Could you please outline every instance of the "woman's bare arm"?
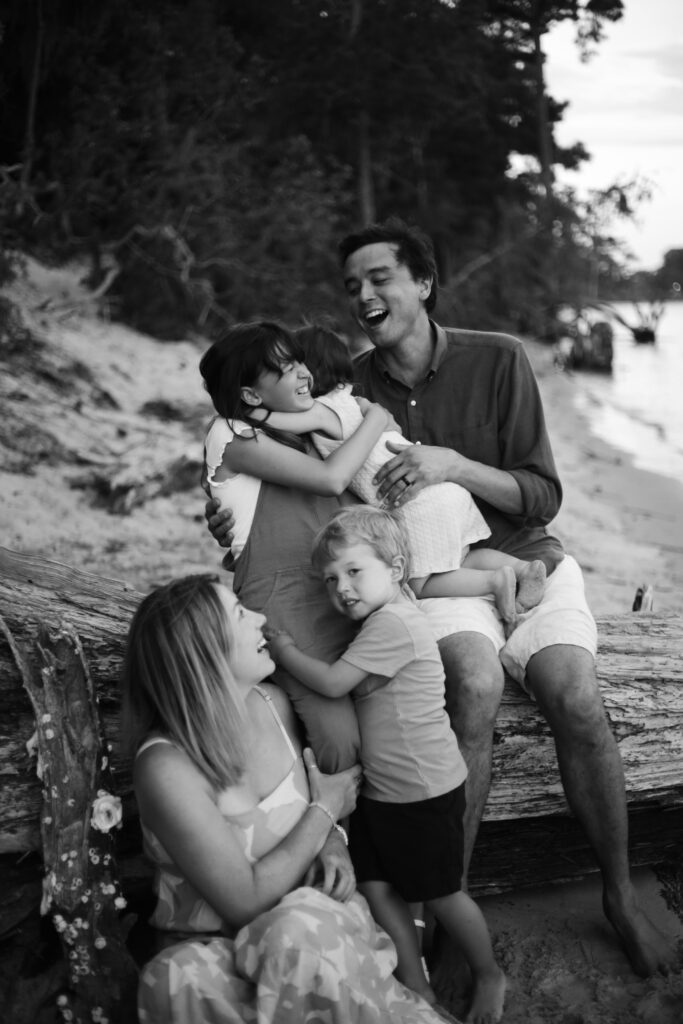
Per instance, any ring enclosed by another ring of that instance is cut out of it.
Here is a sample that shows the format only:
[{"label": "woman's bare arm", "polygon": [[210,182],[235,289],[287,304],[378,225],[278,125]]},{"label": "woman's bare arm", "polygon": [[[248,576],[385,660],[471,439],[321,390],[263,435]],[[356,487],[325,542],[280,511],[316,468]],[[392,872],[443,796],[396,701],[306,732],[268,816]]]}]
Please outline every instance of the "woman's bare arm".
[{"label": "woman's bare arm", "polygon": [[[172,746],[158,744],[139,755],[135,769],[135,788],[142,819],[157,837],[181,873],[224,921],[238,928],[271,907],[300,882],[317,854],[322,850],[330,830],[330,818],[318,807],[310,806],[285,840],[254,864],[249,863],[233,829],[219,811],[209,785],[184,754]],[[336,818],[348,814],[355,804],[355,792],[360,769],[354,768],[333,778],[340,780],[334,792],[327,788],[324,803]]]}]

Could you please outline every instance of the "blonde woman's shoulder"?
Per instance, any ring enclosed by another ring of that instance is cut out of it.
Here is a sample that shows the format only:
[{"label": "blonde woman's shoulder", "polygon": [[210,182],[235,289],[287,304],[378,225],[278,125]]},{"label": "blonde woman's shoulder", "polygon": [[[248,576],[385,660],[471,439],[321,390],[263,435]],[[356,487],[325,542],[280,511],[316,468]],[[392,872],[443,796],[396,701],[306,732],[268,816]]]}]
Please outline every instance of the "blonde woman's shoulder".
[{"label": "blonde woman's shoulder", "polygon": [[298,737],[299,728],[292,704],[289,698],[281,688],[275,684],[266,682],[261,682],[259,687],[273,703],[279,715],[291,736]]}]

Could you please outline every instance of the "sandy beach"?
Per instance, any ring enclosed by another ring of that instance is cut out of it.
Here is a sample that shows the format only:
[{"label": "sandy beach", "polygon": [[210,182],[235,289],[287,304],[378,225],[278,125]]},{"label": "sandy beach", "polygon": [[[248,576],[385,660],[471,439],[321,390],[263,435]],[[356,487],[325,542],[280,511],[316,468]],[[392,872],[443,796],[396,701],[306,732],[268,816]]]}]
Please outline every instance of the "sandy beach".
[{"label": "sandy beach", "polygon": [[526,346],[539,381],[550,435],[564,491],[563,505],[551,528],[583,567],[589,603],[596,615],[628,611],[638,585],[647,584],[653,586],[655,610],[683,612],[683,483],[636,468],[628,455],[608,445],[590,431],[588,419],[576,410],[575,397],[582,385],[581,374],[563,372],[553,366],[552,350],[548,346],[526,341]]},{"label": "sandy beach", "polygon": [[[221,554],[204,526],[202,493],[197,485],[179,493],[164,494],[162,489],[123,515],[112,514],[81,481],[89,458],[108,472],[128,472],[144,464],[151,474],[174,457],[201,458],[202,423],[211,411],[200,385],[197,368],[202,342],[159,343],[100,317],[89,307],[76,273],[33,270],[30,280],[5,287],[5,294],[24,308],[30,330],[42,340],[42,359],[48,359],[60,391],[43,375],[39,387],[27,386],[20,360],[0,349],[0,398],[5,409],[0,444],[0,544],[15,550],[37,553],[94,573],[124,580],[141,591],[178,573],[219,569]],[[640,899],[678,949],[678,970],[667,979],[641,980],[631,973],[602,916],[596,880],[485,899],[483,903],[501,961],[511,978],[505,1018],[511,1024],[679,1024],[683,1018],[683,923],[680,898],[664,900],[662,883],[646,869],[636,874]],[[573,402],[581,380],[555,369],[549,347],[526,343],[543,394],[550,434],[565,492],[562,510],[552,528],[583,566],[589,600],[596,614],[629,611],[638,585],[653,586],[655,610],[683,613],[683,485],[635,469],[628,457],[595,438]],[[163,421],[140,411],[146,401],[162,402],[179,414]],[[73,365],[87,365],[98,389],[76,388]],[[36,428],[59,439],[46,457],[47,442],[30,441],[30,415]],[[109,394],[115,402],[106,408],[90,403],[94,394]],[[50,416],[44,411],[50,386]]]}]

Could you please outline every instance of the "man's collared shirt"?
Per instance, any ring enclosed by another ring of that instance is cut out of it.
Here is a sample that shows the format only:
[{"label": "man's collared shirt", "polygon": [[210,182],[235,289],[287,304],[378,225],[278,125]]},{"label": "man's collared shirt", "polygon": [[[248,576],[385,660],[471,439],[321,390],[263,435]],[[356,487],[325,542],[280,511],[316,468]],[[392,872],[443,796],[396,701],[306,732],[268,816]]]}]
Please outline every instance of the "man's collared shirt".
[{"label": "man's collared shirt", "polygon": [[549,441],[537,382],[521,342],[508,335],[442,328],[432,323],[435,342],[431,362],[424,378],[412,388],[390,376],[379,349],[365,351],[354,360],[357,392],[388,409],[402,428],[405,437],[415,443],[451,448],[470,459],[511,473],[517,481],[523,498],[523,512],[519,516],[503,513],[474,496],[493,534],[478,546],[494,547],[525,559],[542,558],[550,571],[564,554],[559,540],[547,534],[545,527],[556,515],[563,496]]}]

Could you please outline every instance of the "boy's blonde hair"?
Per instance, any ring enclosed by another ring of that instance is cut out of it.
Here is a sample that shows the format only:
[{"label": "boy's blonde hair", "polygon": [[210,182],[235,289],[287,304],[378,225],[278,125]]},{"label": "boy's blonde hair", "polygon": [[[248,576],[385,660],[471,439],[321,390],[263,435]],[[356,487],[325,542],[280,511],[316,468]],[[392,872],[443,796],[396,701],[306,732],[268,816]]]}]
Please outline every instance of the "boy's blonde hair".
[{"label": "boy's blonde hair", "polygon": [[122,691],[122,735],[129,754],[134,755],[141,741],[152,731],[160,731],[187,754],[201,772],[219,789],[237,783],[244,772],[247,737],[247,715],[243,696],[235,681],[230,662],[230,652],[234,643],[232,627],[219,594],[220,579],[215,574],[185,576],[156,589],[145,597],[134,614],[129,630],[123,668]]},{"label": "boy's blonde hair", "polygon": [[377,557],[390,567],[397,557],[401,557],[403,566],[400,582],[402,587],[407,583],[410,557],[407,536],[401,523],[391,513],[370,505],[356,505],[345,507],[334,513],[330,520],[315,536],[312,549],[312,563],[317,572],[322,572],[326,566],[338,556],[340,550],[352,544],[364,543],[371,547]]}]

